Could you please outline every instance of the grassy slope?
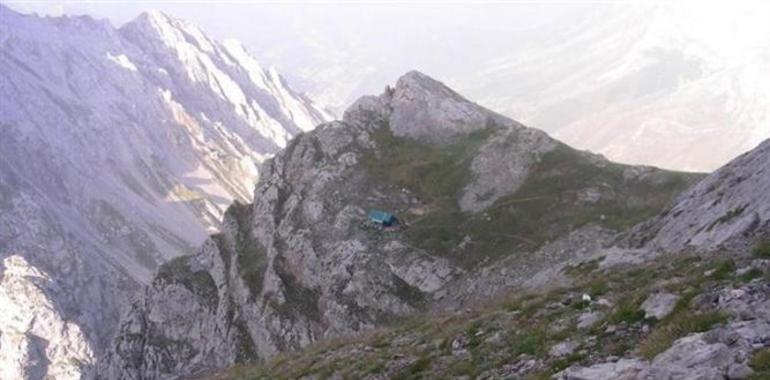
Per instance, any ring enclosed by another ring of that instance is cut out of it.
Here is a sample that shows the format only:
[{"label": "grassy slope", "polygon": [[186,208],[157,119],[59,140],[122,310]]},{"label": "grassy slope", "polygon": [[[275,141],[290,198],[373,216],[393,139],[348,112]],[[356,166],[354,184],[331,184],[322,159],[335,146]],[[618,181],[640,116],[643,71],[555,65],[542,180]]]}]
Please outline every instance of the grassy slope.
[{"label": "grassy slope", "polygon": [[[382,378],[401,379],[452,378],[462,376],[499,375],[519,363],[533,359],[537,364],[522,374],[525,379],[545,379],[572,364],[588,364],[609,356],[637,355],[650,358],[670,347],[675,340],[690,333],[704,331],[724,322],[730,315],[696,310],[691,301],[697,296],[717,288],[743,283],[759,278],[770,281],[770,271],[740,276],[734,274],[735,263],[681,254],[671,256],[636,267],[604,273],[593,261],[568,269],[567,274],[575,280],[572,286],[537,294],[519,294],[502,299],[492,305],[451,315],[432,317],[421,316],[406,319],[393,328],[384,328],[356,336],[339,338],[317,344],[297,353],[286,353],[258,366],[241,366],[214,377],[220,379],[290,379],[306,377],[320,379],[332,378],[353,379]],[[639,307],[646,297],[662,288],[682,297],[672,314],[660,321],[651,320],[645,321]],[[578,345],[573,354],[557,358],[548,354],[552,345],[567,340],[574,342]],[[602,314],[601,320],[592,328],[580,329],[576,326],[577,317],[587,311],[596,311]],[[758,351],[751,363],[758,372],[754,378],[770,375],[767,351]],[[594,299],[605,298],[612,303],[608,306],[579,301],[582,294],[590,294]]]},{"label": "grassy slope", "polygon": [[[527,252],[573,229],[592,222],[616,229],[623,229],[660,211],[671,197],[686,187],[697,175],[660,171],[656,183],[624,179],[623,173],[627,166],[609,163],[597,165],[583,153],[562,145],[544,156],[534,167],[527,182],[517,191],[502,198],[486,210],[476,213],[461,212],[457,205],[461,190],[469,180],[471,160],[493,131],[489,129],[478,131],[447,145],[431,145],[393,135],[387,127],[376,130],[374,137],[378,150],[364,155],[360,164],[376,187],[396,196],[404,187],[416,195],[429,211],[426,215],[398,214],[410,226],[403,232],[410,243],[436,255],[444,255],[461,265],[470,267],[486,258],[494,259],[516,252]],[[573,320],[564,330],[554,331],[548,329],[557,320],[574,317],[581,311],[580,303],[543,313],[539,311],[545,305],[588,289],[593,294],[608,290],[609,285],[601,280],[583,278],[575,288],[513,300],[480,310],[436,319],[414,318],[392,329],[380,330],[361,337],[333,340],[310,348],[302,353],[281,356],[260,367],[242,367],[224,376],[238,378],[295,378],[313,374],[322,378],[334,374],[349,378],[359,378],[369,374],[384,373],[393,378],[418,378],[427,373],[451,375],[476,375],[488,369],[498,368],[520,356],[545,357],[550,345],[569,336],[585,337],[594,332],[576,331]],[[637,323],[639,296],[631,303],[624,303],[610,313],[613,323]],[[589,187],[606,189],[616,196],[594,203],[576,202],[576,191]],[[586,355],[575,355],[545,362],[533,375],[549,373],[574,361],[587,360]],[[451,351],[451,342],[459,336],[464,336],[469,348],[467,357],[457,358]],[[617,342],[602,342],[602,348],[621,354],[633,341],[625,338]],[[500,331],[504,349],[489,341],[493,331]],[[627,280],[637,277],[621,278],[618,287],[639,290],[639,284],[625,285]],[[460,249],[458,245],[466,235],[473,242]],[[388,368],[394,363],[403,363],[403,368]]]},{"label": "grassy slope", "polygon": [[[381,187],[395,191],[405,188],[417,195],[430,211],[425,215],[398,215],[410,225],[405,234],[411,244],[433,254],[446,256],[463,266],[470,267],[489,258],[495,259],[512,253],[532,251],[543,244],[587,223],[595,223],[620,231],[659,213],[672,197],[679,193],[701,175],[659,170],[654,181],[625,179],[623,173],[627,166],[613,163],[598,165],[583,153],[562,144],[544,156],[532,169],[526,183],[515,192],[500,199],[487,209],[479,213],[461,212],[458,206],[461,191],[471,176],[470,164],[477,151],[493,132],[490,128],[478,131],[448,145],[432,145],[407,138],[395,137],[387,127],[382,127],[373,134],[380,155],[372,153],[364,157],[363,166],[373,181],[378,182]],[[594,203],[578,202],[578,192],[588,188],[595,188],[614,195]],[[458,247],[467,236],[471,243]]]}]

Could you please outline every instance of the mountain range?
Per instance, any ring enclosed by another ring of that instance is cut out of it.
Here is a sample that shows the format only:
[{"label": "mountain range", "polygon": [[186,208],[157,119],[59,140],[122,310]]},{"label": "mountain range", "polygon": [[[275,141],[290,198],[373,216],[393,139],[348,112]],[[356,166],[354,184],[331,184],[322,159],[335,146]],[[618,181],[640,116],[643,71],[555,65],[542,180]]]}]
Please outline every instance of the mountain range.
[{"label": "mountain range", "polygon": [[158,265],[176,256],[192,253],[208,234],[218,230],[224,210],[235,200],[250,202],[260,163],[283,147],[294,136],[332,118],[327,111],[303,95],[292,90],[274,69],[263,69],[238,42],[221,43],[208,38],[199,28],[157,12],[146,13],[119,28],[87,16],[46,18],[22,15],[0,4],[0,259],[0,297],[3,305],[0,315],[0,365],[2,378],[78,378],[107,345],[123,306],[140,285],[148,283]]},{"label": "mountain range", "polygon": [[[127,314],[106,357],[100,363],[100,374],[108,378],[151,379],[206,373],[214,369],[269,359],[282,352],[297,350],[319,341],[366,332],[380,326],[391,326],[407,316],[451,311],[516,286],[568,262],[589,258],[613,245],[617,235],[665,210],[667,205],[703,175],[616,164],[594,154],[573,149],[544,134],[479,106],[420,72],[409,72],[378,96],[364,96],[347,109],[342,120],[328,123],[295,138],[290,145],[264,164],[252,204],[235,203],[226,211],[222,232],[210,237],[196,255],[179,258],[164,265]],[[399,221],[395,227],[379,227],[366,217],[372,209],[394,213]],[[724,239],[765,225],[764,215],[749,227],[743,222]],[[735,200],[717,208],[731,207]]]},{"label": "mountain range", "polygon": [[[473,378],[594,379],[765,379],[770,342],[770,239],[768,140],[709,176],[613,163],[598,155],[574,149],[538,131],[478,106],[434,79],[413,70],[379,96],[364,96],[345,111],[343,118],[296,137],[286,148],[265,163],[251,204],[235,203],[225,213],[222,232],[211,236],[195,255],[177,258],[161,266],[152,281],[133,302],[97,372],[105,378],[150,379],[185,377],[208,379],[291,379],[344,378],[387,379]],[[395,214],[394,225],[378,225],[376,210]]]},{"label": "mountain range", "polygon": [[[20,14],[0,5],[0,264],[0,379],[319,379],[323,378],[742,379],[770,376],[770,156],[770,142],[764,142],[708,175],[617,163],[595,153],[574,148],[542,131],[483,107],[420,71],[409,71],[380,94],[361,96],[338,119],[305,95],[291,89],[276,69],[263,69],[239,42],[213,40],[197,27],[159,12],[148,12],[120,27],[88,17],[40,17]],[[604,63],[619,70],[617,80],[593,82],[600,97],[645,111],[652,94],[675,94],[706,77],[694,72],[690,59],[704,51],[687,48],[673,78],[661,78],[655,64],[672,61],[678,50],[655,50],[662,61],[640,59],[652,50],[635,45]],[[563,90],[548,94],[556,103],[589,95],[556,80]],[[586,34],[582,42],[555,50],[582,52],[607,36]],[[571,125],[559,106],[536,114],[557,124]],[[746,150],[758,135],[741,132],[722,146],[729,153],[737,140]],[[661,26],[642,23],[611,35],[654,31]],[[600,77],[607,74],[577,58],[567,68],[586,67]],[[538,68],[547,67],[537,53],[530,56]],[[520,81],[521,88],[535,88],[536,79]],[[606,135],[599,126],[589,136]]]}]

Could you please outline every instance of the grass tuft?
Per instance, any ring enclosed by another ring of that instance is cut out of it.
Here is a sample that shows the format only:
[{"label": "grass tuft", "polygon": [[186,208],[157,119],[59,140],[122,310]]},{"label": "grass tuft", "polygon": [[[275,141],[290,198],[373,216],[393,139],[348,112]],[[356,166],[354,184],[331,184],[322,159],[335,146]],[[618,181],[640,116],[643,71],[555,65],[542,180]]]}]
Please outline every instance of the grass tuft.
[{"label": "grass tuft", "polygon": [[758,258],[770,259],[770,240],[764,240],[760,242],[754,247],[753,252],[754,256]]},{"label": "grass tuft", "polygon": [[702,313],[700,314],[693,313],[688,310],[683,310],[675,315],[666,319],[649,335],[640,343],[637,350],[640,355],[648,359],[653,358],[670,347],[674,341],[691,333],[703,332],[709,330],[715,325],[725,321],[726,317],[723,313],[715,312]]},{"label": "grass tuft", "polygon": [[733,275],[735,271],[735,262],[731,259],[725,259],[716,266],[712,277],[714,280],[721,281],[730,279]]},{"label": "grass tuft", "polygon": [[645,312],[640,309],[638,300],[625,300],[618,304],[614,311],[608,319],[608,322],[612,324],[626,323],[630,324],[644,320]]}]

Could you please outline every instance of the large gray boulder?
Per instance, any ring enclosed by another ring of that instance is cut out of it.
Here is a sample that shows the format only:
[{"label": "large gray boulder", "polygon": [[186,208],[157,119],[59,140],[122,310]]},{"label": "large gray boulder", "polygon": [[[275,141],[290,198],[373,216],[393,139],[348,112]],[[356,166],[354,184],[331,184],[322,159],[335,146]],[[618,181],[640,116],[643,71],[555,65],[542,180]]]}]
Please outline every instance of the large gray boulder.
[{"label": "large gray boulder", "polygon": [[649,363],[639,359],[621,359],[615,362],[610,362],[598,364],[588,367],[571,367],[554,376],[554,379],[561,380],[601,380],[606,379],[629,380],[634,380],[643,379],[649,371]]},{"label": "large gray boulder", "polygon": [[645,318],[654,318],[658,320],[661,320],[671,313],[675,308],[680,297],[674,294],[663,292],[657,293],[650,296],[642,303],[641,308],[645,313]]}]

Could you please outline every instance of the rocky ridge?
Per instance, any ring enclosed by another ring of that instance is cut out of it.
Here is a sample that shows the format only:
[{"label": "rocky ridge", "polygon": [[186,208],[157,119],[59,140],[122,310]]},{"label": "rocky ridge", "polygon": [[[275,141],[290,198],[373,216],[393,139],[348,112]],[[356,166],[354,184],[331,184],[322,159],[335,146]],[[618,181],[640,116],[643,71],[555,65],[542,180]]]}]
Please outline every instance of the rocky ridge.
[{"label": "rocky ridge", "polygon": [[[551,265],[544,252],[556,257],[572,257],[557,241],[579,228],[607,235],[655,214],[697,175],[618,165],[590,153],[576,151],[539,132],[487,111],[422,73],[409,72],[379,96],[364,97],[347,110],[342,121],[323,124],[312,132],[299,135],[271,160],[266,161],[251,204],[235,203],[225,214],[222,232],[209,238],[199,253],[164,265],[122,321],[112,348],[101,364],[99,373],[108,378],[143,379],[172,377],[262,359],[325,339],[371,329],[439,304],[457,305],[463,297],[447,291],[454,284],[470,281],[480,268],[518,256],[515,267],[531,274]],[[366,213],[373,208],[396,212],[400,225],[386,230],[366,222]],[[489,294],[506,285],[494,284],[471,294]]]},{"label": "rocky ridge", "polygon": [[[607,247],[587,247],[585,252],[531,277],[536,284],[510,286],[485,303],[433,316],[418,313],[392,326],[321,342],[300,351],[286,353],[258,365],[237,367],[202,377],[214,379],[321,378],[446,378],[591,380],[606,379],[648,380],[659,379],[764,379],[770,376],[770,232],[766,227],[769,218],[763,213],[770,185],[761,174],[768,161],[767,141],[683,192],[663,212],[616,237]],[[716,222],[721,213],[714,210],[714,194],[731,203],[745,205],[751,224]],[[704,239],[665,239],[674,228],[686,229],[681,233],[703,234]],[[705,232],[700,226],[714,224]]]},{"label": "rocky ridge", "polygon": [[[0,240],[0,260],[7,262],[0,278],[20,261],[47,284],[30,294],[13,294],[26,287],[13,285],[22,280],[8,272],[2,293],[18,298],[18,306],[0,309],[0,333],[12,343],[0,345],[0,368],[21,370],[8,378],[79,377],[75,372],[63,374],[57,366],[80,368],[87,379],[97,355],[106,348],[129,296],[149,281],[158,265],[176,256],[192,253],[209,234],[218,230],[224,211],[234,199],[249,201],[258,173],[258,164],[285,145],[290,138],[332,117],[315,103],[290,89],[275,70],[261,68],[239,43],[214,41],[193,25],[152,11],[119,28],[86,16],[45,17],[22,15],[0,4]],[[14,320],[53,324],[48,329]],[[27,296],[32,298],[41,307],[28,307]]]}]

